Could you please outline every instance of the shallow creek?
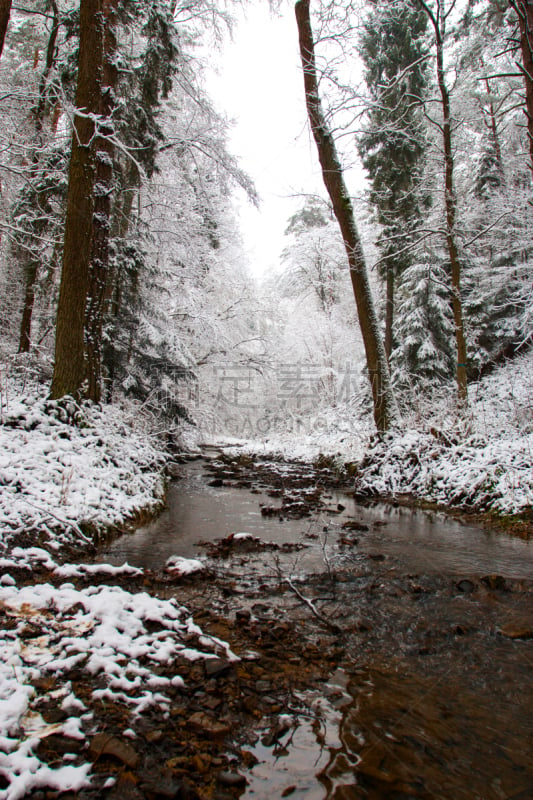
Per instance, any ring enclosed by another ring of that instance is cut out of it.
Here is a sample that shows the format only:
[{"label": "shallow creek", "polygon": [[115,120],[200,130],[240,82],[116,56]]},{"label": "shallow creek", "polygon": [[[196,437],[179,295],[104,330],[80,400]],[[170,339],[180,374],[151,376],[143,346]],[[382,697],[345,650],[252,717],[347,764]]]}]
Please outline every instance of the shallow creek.
[{"label": "shallow creek", "polygon": [[[241,607],[256,608],[261,588],[268,594],[266,619],[278,602],[281,614],[308,613],[295,594],[276,599],[272,588],[281,575],[288,577],[322,614],[340,626],[337,634],[326,633],[345,653],[321,692],[309,692],[304,698],[308,714],[291,714],[290,707],[282,721],[286,728],[274,741],[260,728],[249,749],[257,762],[246,771],[247,785],[241,797],[262,800],[283,797],[345,800],[410,800],[415,797],[436,800],[532,800],[533,793],[533,542],[477,528],[436,512],[415,511],[385,503],[358,504],[348,493],[329,487],[319,474],[314,479],[325,484],[318,503],[307,516],[296,518],[281,511],[279,491],[273,492],[253,464],[239,482],[231,469],[214,471],[207,461],[183,464],[181,477],[169,486],[167,510],[155,521],[111,543],[100,554],[100,560],[161,570],[169,556],[205,557],[207,543],[245,532],[276,545],[276,549],[227,551],[211,559],[217,573],[232,576]],[[295,473],[292,467],[278,463],[271,468],[287,480],[282,495],[290,495]],[[320,625],[313,616],[315,643]],[[264,515],[260,506],[279,509]],[[219,602],[221,615],[231,607]]]}]

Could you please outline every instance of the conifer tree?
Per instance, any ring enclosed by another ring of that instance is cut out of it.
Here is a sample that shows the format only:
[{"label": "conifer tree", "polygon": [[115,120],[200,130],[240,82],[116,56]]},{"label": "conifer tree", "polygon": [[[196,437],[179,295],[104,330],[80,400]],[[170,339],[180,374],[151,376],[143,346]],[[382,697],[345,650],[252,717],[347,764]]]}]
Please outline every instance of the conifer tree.
[{"label": "conifer tree", "polygon": [[376,210],[376,216],[382,230],[377,244],[380,251],[379,271],[386,284],[385,348],[388,359],[393,348],[394,291],[398,277],[413,261],[413,240],[425,206],[429,203],[429,196],[420,190],[426,144],[421,106],[427,81],[427,50],[424,40],[428,19],[413,0],[377,1],[366,20],[359,51],[365,66],[365,79],[371,101],[366,127],[357,144],[371,182],[370,201]]}]

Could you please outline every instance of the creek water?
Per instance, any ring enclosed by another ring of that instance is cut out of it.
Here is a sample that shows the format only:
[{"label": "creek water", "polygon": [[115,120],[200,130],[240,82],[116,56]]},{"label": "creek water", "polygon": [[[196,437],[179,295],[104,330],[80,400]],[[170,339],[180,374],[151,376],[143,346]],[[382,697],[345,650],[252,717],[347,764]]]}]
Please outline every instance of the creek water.
[{"label": "creek water", "polygon": [[[533,540],[524,540],[481,529],[447,517],[444,513],[415,510],[383,503],[360,505],[347,493],[335,491],[325,495],[327,505],[309,519],[279,519],[279,515],[263,516],[260,505],[271,505],[272,499],[264,492],[231,486],[210,487],[203,462],[195,461],[183,466],[183,477],[169,485],[166,510],[152,522],[116,539],[100,552],[100,559],[113,564],[129,563],[134,566],[160,570],[171,555],[196,558],[202,554],[201,542],[219,540],[232,533],[245,532],[277,544],[303,542],[311,552],[300,555],[298,560],[301,569],[323,567],[324,545],[335,552],[333,556],[343,557],[336,546],[335,531],[348,521],[354,520],[369,529],[355,535],[357,552],[376,555],[383,554],[398,559],[408,570],[455,574],[498,573],[507,577],[533,579]],[[312,536],[317,536],[316,545],[312,546]],[[338,512],[339,503],[345,508]]]},{"label": "creek water", "polygon": [[[265,486],[209,486],[203,461],[184,465],[181,479],[169,485],[168,508],[157,520],[109,544],[100,554],[101,561],[161,569],[170,555],[196,557],[206,554],[200,543],[243,532],[277,543],[302,543],[304,549],[284,555],[284,569],[301,577],[323,571],[325,558],[331,568],[352,565],[356,576],[364,573],[368,591],[351,600],[347,589],[343,596],[354,617],[363,609],[369,620],[369,632],[346,637],[348,655],[321,691],[305,698],[310,714],[295,716],[284,735],[273,745],[261,738],[250,748],[258,762],[246,772],[247,786],[242,797],[263,800],[285,797],[327,800],[533,800],[533,639],[527,637],[533,623],[533,542],[479,529],[436,512],[414,511],[388,504],[358,504],[347,493],[326,491],[322,497],[326,504],[308,518],[279,520],[279,515],[263,516],[259,504],[273,504]],[[251,554],[245,558],[228,558],[224,566],[243,576],[268,570],[271,553]],[[511,591],[485,590],[482,577],[495,575],[514,583]],[[510,622],[525,635],[499,636],[499,628]]]}]

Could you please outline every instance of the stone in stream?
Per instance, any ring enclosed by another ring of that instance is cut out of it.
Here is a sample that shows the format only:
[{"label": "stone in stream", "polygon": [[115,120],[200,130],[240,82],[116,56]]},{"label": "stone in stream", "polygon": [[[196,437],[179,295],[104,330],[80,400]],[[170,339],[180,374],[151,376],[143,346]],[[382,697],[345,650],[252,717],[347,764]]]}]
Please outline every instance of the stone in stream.
[{"label": "stone in stream", "polygon": [[348,520],[342,524],[342,529],[347,530],[357,531],[364,532],[369,531],[369,525],[359,522],[355,520]]},{"label": "stone in stream", "polygon": [[210,738],[221,738],[227,735],[230,731],[230,727],[226,723],[218,721],[207,714],[202,712],[197,712],[189,718],[188,722],[191,727],[199,733],[203,734]]},{"label": "stone in stream", "polygon": [[528,626],[510,623],[503,626],[497,630],[497,633],[507,638],[515,640],[528,640],[533,638],[533,629]]},{"label": "stone in stream", "polygon": [[232,667],[232,663],[225,659],[214,657],[216,658],[210,658],[205,660],[204,665],[205,674],[207,678],[214,678],[228,671]]},{"label": "stone in stream", "polygon": [[93,737],[89,747],[89,754],[95,760],[101,757],[106,756],[111,757],[121,762],[132,769],[136,767],[140,760],[139,754],[127,743],[115,737],[103,733],[99,733]]},{"label": "stone in stream", "polygon": [[244,787],[247,783],[246,777],[237,772],[225,771],[221,771],[217,776],[217,782],[221,785],[230,788]]},{"label": "stone in stream", "polygon": [[472,593],[475,589],[475,584],[471,580],[467,579],[462,579],[455,584],[457,590],[463,593],[468,594]]},{"label": "stone in stream", "polygon": [[501,575],[491,574],[492,575],[487,575],[481,578],[481,582],[488,588],[492,590],[499,590],[503,591],[507,590],[507,586],[505,578]]}]

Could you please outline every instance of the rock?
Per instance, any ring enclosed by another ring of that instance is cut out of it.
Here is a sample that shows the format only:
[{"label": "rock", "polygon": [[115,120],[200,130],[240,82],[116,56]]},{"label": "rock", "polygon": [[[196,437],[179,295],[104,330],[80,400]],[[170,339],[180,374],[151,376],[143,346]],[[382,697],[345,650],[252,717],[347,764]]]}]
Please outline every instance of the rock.
[{"label": "rock", "polygon": [[195,712],[189,719],[189,725],[198,732],[211,738],[221,738],[227,735],[230,730],[229,726],[225,723],[217,721],[205,713],[203,712]]},{"label": "rock", "polygon": [[221,658],[209,658],[204,661],[204,668],[206,677],[211,678],[216,677],[227,671],[232,666],[231,662]]},{"label": "rock", "polygon": [[[190,794],[184,792],[185,786],[183,782],[175,778],[170,770],[167,768],[156,766],[141,775],[140,787],[144,793],[155,798],[167,798],[170,800],[181,800]],[[190,800],[197,795],[193,793]]]},{"label": "rock", "polygon": [[144,800],[144,794],[137,788],[138,782],[137,777],[130,772],[125,772],[120,774],[116,783],[108,796],[110,800]]},{"label": "rock", "polygon": [[217,774],[217,782],[226,787],[244,787],[247,783],[246,777],[239,773],[230,771],[223,771]]},{"label": "rock", "polygon": [[481,582],[488,588],[492,590],[501,590],[503,591],[507,589],[507,585],[504,577],[503,576],[492,574],[494,575],[488,575],[481,578]]},{"label": "rock", "polygon": [[244,625],[251,621],[251,614],[250,610],[246,609],[240,609],[235,612],[236,623],[240,625]]},{"label": "rock", "polygon": [[279,515],[282,511],[282,509],[277,507],[271,506],[262,506],[261,508],[261,512],[262,516],[267,516],[265,517]]},{"label": "rock", "polygon": [[102,733],[98,733],[92,740],[89,747],[89,753],[94,760],[104,756],[115,758],[133,770],[139,764],[140,758],[139,754],[127,743],[115,737]]},{"label": "rock", "polygon": [[169,462],[166,466],[166,472],[168,476],[174,479],[182,478],[182,470],[179,462]]},{"label": "rock", "polygon": [[219,478],[216,478],[212,480],[206,484],[211,487],[218,488],[222,487],[224,485],[223,480]]},{"label": "rock", "polygon": [[351,530],[358,531],[362,532],[369,531],[369,526],[363,523],[361,523],[355,520],[348,520],[342,524],[342,528],[346,530]]},{"label": "rock", "polygon": [[497,630],[497,633],[508,638],[515,640],[528,640],[533,638],[533,629],[527,626],[515,625],[513,623],[509,623]]},{"label": "rock", "polygon": [[475,589],[475,584],[471,580],[467,579],[462,579],[455,584],[457,590],[462,593],[468,594],[472,593]]}]

